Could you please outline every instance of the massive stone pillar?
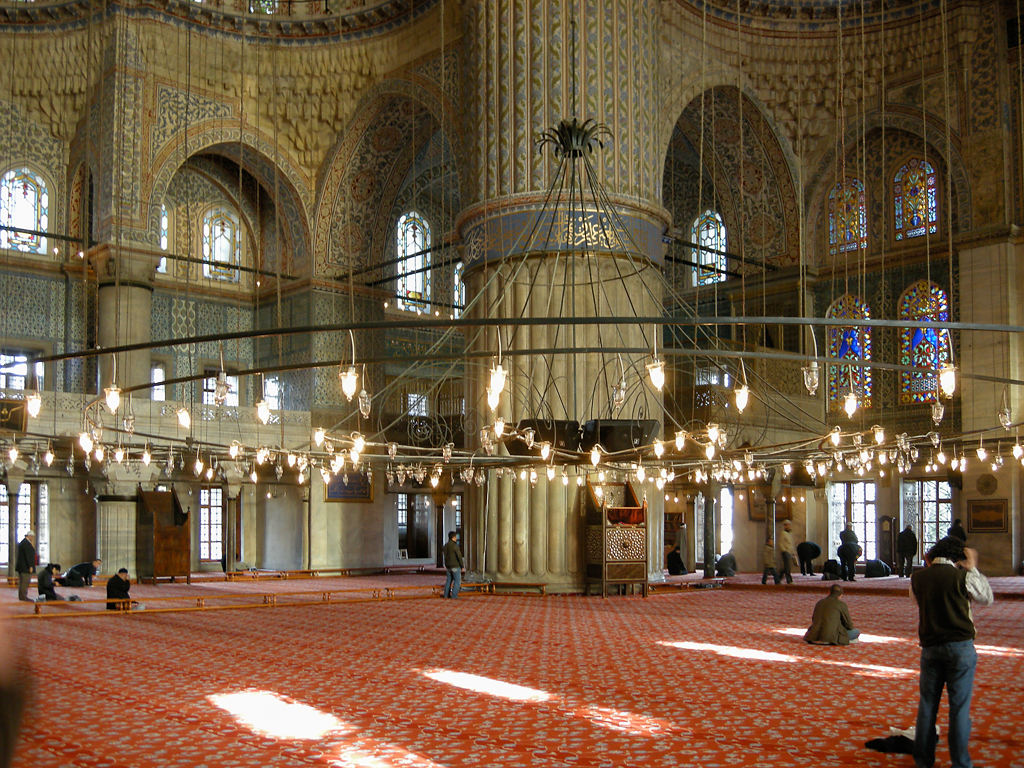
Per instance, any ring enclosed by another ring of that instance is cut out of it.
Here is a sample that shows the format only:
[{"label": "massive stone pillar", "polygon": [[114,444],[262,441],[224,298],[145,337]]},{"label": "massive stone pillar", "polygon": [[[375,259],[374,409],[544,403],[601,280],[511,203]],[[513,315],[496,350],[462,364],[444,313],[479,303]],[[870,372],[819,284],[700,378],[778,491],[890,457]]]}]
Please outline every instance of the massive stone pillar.
[{"label": "massive stone pillar", "polygon": [[[457,225],[465,247],[468,317],[506,319],[509,323],[469,332],[467,349],[481,355],[469,369],[470,436],[500,416],[513,428],[523,419],[586,420],[593,419],[662,420],[661,398],[646,382],[645,364],[660,341],[661,325],[636,323],[635,318],[662,315],[662,290],[657,268],[668,218],[660,205],[659,149],[655,140],[655,2],[643,0],[486,0],[469,9],[470,49],[467,120],[472,129],[468,150],[470,206],[461,213]],[[577,590],[583,585],[582,513],[577,474],[594,468],[574,465],[563,455],[554,459],[555,478],[549,481],[541,467],[535,483],[510,472],[491,477],[487,492],[480,491],[469,513],[478,515],[474,553],[487,576],[504,581],[543,582],[552,589]],[[607,126],[611,136],[599,135],[570,158],[578,175],[560,177],[560,154],[535,144],[543,132],[575,117],[578,126],[590,118]],[[651,484],[636,489],[648,499],[651,577],[662,578],[663,496]],[[485,390],[492,356],[500,354],[509,382],[494,413],[487,404]],[[517,320],[611,318],[622,322],[527,325]],[[595,202],[582,156],[592,162],[598,187],[608,195]],[[628,391],[624,404],[613,408],[612,392],[625,371]],[[548,195],[563,178],[562,193]],[[567,465],[568,485],[562,482],[562,464]]]}]

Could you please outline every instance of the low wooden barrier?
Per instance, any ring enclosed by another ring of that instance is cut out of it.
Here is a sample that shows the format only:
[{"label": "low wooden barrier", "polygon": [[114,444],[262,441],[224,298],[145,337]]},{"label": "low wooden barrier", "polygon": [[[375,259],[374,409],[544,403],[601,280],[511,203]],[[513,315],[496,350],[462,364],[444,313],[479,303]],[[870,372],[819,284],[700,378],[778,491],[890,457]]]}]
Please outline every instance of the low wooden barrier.
[{"label": "low wooden barrier", "polygon": [[654,582],[649,584],[649,591],[652,593],[672,591],[682,591],[692,589],[698,589],[719,588],[723,587],[726,579],[719,577],[709,579],[669,582]]}]

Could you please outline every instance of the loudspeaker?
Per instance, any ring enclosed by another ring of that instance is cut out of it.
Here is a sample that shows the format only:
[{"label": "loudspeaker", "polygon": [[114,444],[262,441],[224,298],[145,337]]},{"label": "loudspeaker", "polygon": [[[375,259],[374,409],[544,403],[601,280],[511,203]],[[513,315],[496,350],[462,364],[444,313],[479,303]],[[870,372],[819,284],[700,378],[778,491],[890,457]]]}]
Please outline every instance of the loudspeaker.
[{"label": "loudspeaker", "polygon": [[596,419],[584,423],[580,451],[589,452],[598,443],[604,451],[610,453],[629,450],[652,444],[655,436],[660,428],[659,422],[654,420]]}]

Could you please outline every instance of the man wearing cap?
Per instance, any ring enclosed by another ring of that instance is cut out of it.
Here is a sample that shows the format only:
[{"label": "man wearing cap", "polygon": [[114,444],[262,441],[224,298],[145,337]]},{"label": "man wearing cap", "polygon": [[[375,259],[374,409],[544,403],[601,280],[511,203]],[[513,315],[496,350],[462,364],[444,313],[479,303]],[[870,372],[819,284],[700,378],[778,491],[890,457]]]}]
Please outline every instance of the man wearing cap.
[{"label": "man wearing cap", "polygon": [[953,768],[973,768],[968,751],[971,724],[969,711],[977,659],[974,641],[976,633],[970,604],[990,605],[993,601],[993,594],[987,579],[977,570],[977,550],[965,547],[963,540],[948,535],[936,543],[925,555],[926,567],[911,575],[911,592],[919,608],[920,670],[920,695],[915,734],[914,753],[915,765],[919,768],[930,768],[934,765],[936,742],[935,724],[943,687],[947,690],[949,709],[949,750]]},{"label": "man wearing cap", "polygon": [[31,577],[35,570],[37,561],[37,555],[35,547],[35,533],[29,529],[25,534],[17,549],[15,570],[18,575],[18,596],[20,601],[31,601],[28,595],[28,590]]},{"label": "man wearing cap", "polygon": [[457,542],[457,531],[449,531],[448,540],[443,549],[444,562],[446,570],[446,579],[442,597],[456,599],[461,588],[461,574],[465,567],[463,556]]}]

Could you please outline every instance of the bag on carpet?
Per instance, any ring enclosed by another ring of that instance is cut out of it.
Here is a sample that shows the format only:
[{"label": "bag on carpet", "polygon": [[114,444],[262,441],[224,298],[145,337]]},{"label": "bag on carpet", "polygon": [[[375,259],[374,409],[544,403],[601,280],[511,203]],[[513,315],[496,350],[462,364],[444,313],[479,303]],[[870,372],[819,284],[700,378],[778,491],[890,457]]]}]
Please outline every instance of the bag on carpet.
[{"label": "bag on carpet", "polygon": [[828,581],[837,580],[840,578],[838,561],[834,559],[829,559],[824,564],[822,571],[822,580]]}]

